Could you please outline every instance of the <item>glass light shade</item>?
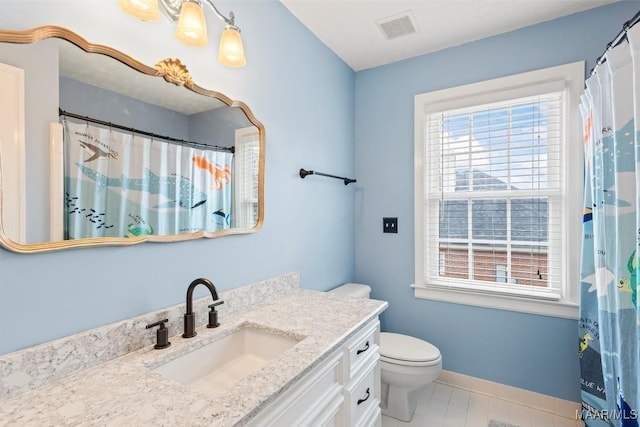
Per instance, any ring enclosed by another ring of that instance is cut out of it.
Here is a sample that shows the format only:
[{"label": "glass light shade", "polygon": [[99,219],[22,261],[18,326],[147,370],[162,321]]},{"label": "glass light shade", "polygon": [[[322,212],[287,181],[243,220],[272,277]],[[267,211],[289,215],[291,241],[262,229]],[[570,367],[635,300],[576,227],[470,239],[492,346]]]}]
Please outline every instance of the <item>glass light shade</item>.
[{"label": "glass light shade", "polygon": [[224,29],[221,36],[219,50],[219,54],[218,58],[219,62],[230,67],[241,67],[246,65],[242,41],[239,28],[228,25]]},{"label": "glass light shade", "polygon": [[206,24],[203,10],[200,4],[192,1],[185,1],[182,5],[180,14],[175,34],[175,37],[180,41],[189,46],[198,47],[206,46],[208,42]]},{"label": "glass light shade", "polygon": [[120,8],[126,13],[143,21],[156,21],[160,19],[160,16],[158,4],[158,0],[119,0]]}]

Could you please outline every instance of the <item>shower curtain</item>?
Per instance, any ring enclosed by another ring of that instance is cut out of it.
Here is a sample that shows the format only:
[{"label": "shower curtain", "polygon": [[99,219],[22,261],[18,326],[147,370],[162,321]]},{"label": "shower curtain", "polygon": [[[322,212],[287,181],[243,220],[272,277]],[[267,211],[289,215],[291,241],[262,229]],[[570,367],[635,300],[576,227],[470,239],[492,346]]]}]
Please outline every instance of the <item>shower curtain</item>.
[{"label": "shower curtain", "polygon": [[231,199],[232,153],[191,147],[135,134],[94,126],[88,123],[77,124],[64,119],[65,193],[65,239],[92,237],[127,237],[147,235],[173,235],[201,231],[213,232],[231,227]]},{"label": "shower curtain", "polygon": [[640,141],[638,132],[640,125],[640,24],[627,31],[627,40],[607,52],[605,61],[587,81],[580,108],[584,126],[585,186],[579,331],[578,342],[578,355],[580,359],[583,418],[588,427],[611,426],[638,426],[640,406],[640,348],[638,341],[640,326],[637,289],[638,279],[638,263],[637,250],[640,244]]}]

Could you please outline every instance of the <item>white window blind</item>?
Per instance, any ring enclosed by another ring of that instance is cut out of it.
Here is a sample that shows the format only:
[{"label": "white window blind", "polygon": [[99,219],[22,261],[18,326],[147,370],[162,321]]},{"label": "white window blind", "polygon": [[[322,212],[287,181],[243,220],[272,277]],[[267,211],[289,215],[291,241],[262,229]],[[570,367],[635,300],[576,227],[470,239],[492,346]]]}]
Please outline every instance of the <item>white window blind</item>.
[{"label": "white window blind", "polygon": [[578,308],[583,178],[583,156],[580,130],[579,98],[584,86],[584,61],[566,64],[415,95],[414,195],[415,199],[415,269],[414,296],[418,298],[575,319],[578,315]]},{"label": "white window blind", "polygon": [[244,228],[251,228],[255,227],[258,221],[259,212],[258,193],[258,176],[260,153],[259,135],[257,127],[249,127],[236,130],[236,137],[234,163],[234,172],[236,175],[234,193],[234,212],[233,219],[235,227]]},{"label": "white window blind", "polygon": [[425,282],[431,285],[557,300],[561,298],[563,273],[560,253],[563,241],[563,194],[562,151],[565,135],[564,90],[556,90],[547,93],[428,113],[425,125]]}]

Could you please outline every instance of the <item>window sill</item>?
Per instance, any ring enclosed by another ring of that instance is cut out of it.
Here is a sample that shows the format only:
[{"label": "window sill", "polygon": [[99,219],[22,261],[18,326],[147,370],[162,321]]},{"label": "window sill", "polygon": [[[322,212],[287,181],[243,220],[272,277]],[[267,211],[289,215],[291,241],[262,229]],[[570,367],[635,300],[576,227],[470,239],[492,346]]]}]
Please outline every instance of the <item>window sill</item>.
[{"label": "window sill", "polygon": [[579,315],[579,308],[577,304],[571,303],[564,301],[552,301],[507,295],[497,294],[489,294],[465,289],[457,290],[448,288],[446,289],[430,286],[413,285],[415,298],[426,299],[459,304],[483,307],[525,313],[577,320]]}]

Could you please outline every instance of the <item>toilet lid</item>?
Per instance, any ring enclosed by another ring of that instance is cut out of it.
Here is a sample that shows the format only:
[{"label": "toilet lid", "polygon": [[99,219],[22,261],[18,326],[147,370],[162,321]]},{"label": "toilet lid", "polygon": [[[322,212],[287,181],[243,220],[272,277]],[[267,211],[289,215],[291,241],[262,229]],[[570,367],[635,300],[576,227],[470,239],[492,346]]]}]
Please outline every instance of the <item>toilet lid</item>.
[{"label": "toilet lid", "polygon": [[427,362],[434,361],[440,358],[440,353],[437,347],[427,342],[417,338],[405,335],[393,333],[384,332],[380,334],[380,355],[387,359],[394,359],[399,361],[414,362]]}]

